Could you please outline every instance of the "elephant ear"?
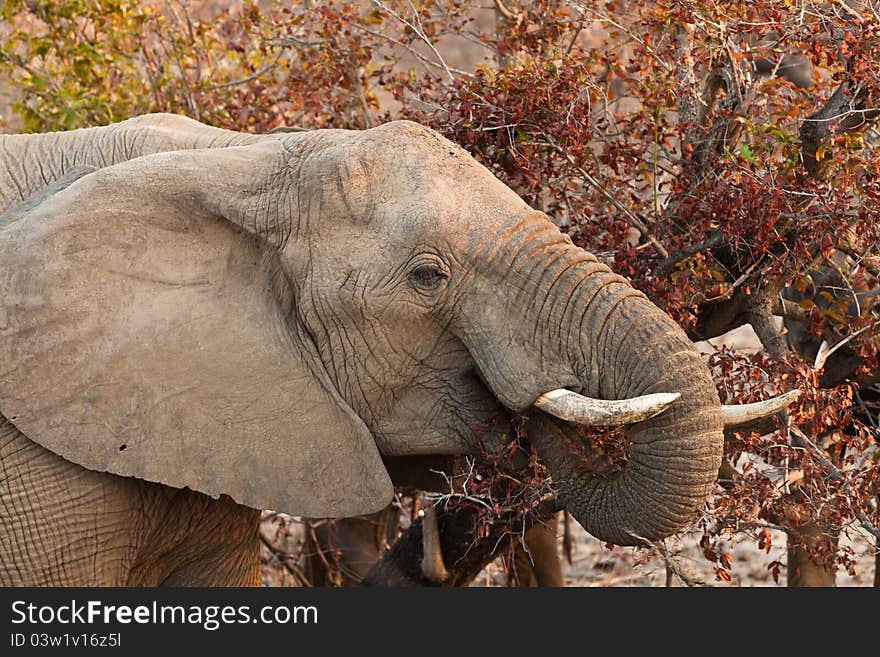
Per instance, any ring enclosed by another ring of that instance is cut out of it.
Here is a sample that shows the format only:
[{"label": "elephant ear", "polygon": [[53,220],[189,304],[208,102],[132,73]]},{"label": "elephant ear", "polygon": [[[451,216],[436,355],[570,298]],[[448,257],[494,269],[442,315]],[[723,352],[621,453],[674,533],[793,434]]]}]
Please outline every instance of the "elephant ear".
[{"label": "elephant ear", "polygon": [[176,152],[142,158],[91,173],[0,228],[0,412],[29,438],[65,458],[87,468],[200,491],[215,497],[224,494],[245,505],[311,516],[351,516],[376,511],[391,501],[392,487],[373,438],[363,421],[345,404],[312,351],[315,347],[296,321],[295,299],[280,300],[286,280],[275,247],[240,228],[236,207],[241,202],[250,213],[249,190],[268,190],[263,178],[279,181],[279,146]]},{"label": "elephant ear", "polygon": [[0,214],[0,228],[15,221],[35,208],[52,196],[65,189],[77,180],[95,171],[97,167],[86,165],[75,165],[60,177],[32,196],[27,198],[15,205],[4,210]]}]

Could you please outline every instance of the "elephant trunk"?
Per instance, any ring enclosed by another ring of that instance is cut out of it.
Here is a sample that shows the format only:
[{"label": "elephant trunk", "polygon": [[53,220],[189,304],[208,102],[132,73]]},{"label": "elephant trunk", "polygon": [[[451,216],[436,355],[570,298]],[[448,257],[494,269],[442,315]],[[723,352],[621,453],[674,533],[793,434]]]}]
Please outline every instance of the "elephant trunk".
[{"label": "elephant trunk", "polygon": [[664,313],[628,285],[601,276],[583,286],[589,299],[580,305],[585,311],[575,342],[581,343],[575,364],[584,392],[605,399],[623,399],[653,393],[681,393],[681,398],[656,417],[628,426],[626,434],[631,443],[627,465],[623,471],[605,476],[594,471],[595,449],[586,444],[576,428],[536,410],[532,413],[529,435],[559,487],[560,498],[585,529],[599,539],[622,545],[639,545],[670,535],[692,521],[713,487],[723,454],[723,428],[721,407],[710,373],[684,332]]}]

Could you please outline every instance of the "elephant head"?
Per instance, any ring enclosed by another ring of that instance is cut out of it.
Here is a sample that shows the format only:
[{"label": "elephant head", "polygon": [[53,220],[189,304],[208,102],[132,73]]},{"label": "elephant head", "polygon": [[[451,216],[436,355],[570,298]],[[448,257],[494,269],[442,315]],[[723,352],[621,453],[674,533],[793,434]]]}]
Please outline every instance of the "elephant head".
[{"label": "elephant head", "polygon": [[[268,136],[243,146],[153,154],[97,170],[0,227],[0,411],[30,439],[87,468],[231,497],[242,504],[310,516],[347,516],[377,511],[389,502],[393,488],[380,456],[469,453],[475,450],[474,427],[494,414],[531,414],[530,438],[545,459],[570,511],[588,531],[608,542],[635,544],[673,533],[693,518],[714,483],[722,454],[722,410],[709,372],[682,330],[642,294],[572,242],[464,151],[425,127],[396,121],[365,131],[328,130]],[[555,399],[560,388],[576,392],[575,410],[594,399],[647,401],[647,411],[616,402],[590,411],[599,419],[623,409],[632,445],[626,470],[607,478],[595,477],[577,428],[564,419],[586,419]]]}]

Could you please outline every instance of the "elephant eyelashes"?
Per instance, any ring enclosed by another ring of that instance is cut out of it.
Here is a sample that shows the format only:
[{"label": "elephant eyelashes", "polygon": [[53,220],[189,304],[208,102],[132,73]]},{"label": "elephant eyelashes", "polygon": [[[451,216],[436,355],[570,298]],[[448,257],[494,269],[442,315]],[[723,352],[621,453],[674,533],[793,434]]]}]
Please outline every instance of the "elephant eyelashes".
[{"label": "elephant eyelashes", "polygon": [[448,277],[447,273],[438,266],[432,264],[430,265],[421,265],[413,269],[410,273],[410,277],[415,286],[420,289],[427,291],[431,291],[437,289]]}]

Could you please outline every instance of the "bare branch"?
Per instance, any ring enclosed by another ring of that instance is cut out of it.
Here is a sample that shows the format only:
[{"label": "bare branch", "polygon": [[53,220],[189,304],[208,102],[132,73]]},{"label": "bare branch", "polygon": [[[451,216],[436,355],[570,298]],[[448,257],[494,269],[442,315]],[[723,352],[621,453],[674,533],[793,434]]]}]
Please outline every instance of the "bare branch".
[{"label": "bare branch", "polygon": [[669,258],[669,252],[657,238],[651,232],[645,223],[628,208],[602,186],[600,182],[579,166],[569,153],[562,149],[556,141],[546,133],[541,132],[547,144],[563,156],[587,184],[601,194],[619,210],[627,216],[632,224],[647,241],[651,243],[659,255],[665,258]]},{"label": "bare branch", "polygon": [[722,245],[725,241],[723,234],[719,231],[712,231],[707,239],[689,246],[681,251],[670,256],[659,263],[654,272],[659,276],[664,276],[672,271],[677,264],[699,253]]},{"label": "bare branch", "polygon": [[516,21],[517,17],[511,10],[507,8],[501,0],[494,0],[495,7],[502,16],[511,21]]},{"label": "bare branch", "polygon": [[213,90],[227,88],[249,83],[257,79],[277,66],[286,49],[282,47],[277,54],[273,61],[265,65],[246,77],[226,82],[213,85],[206,87],[207,90]]},{"label": "bare branch", "polygon": [[844,81],[834,92],[823,107],[805,119],[800,130],[803,163],[809,175],[820,180],[826,176],[830,158],[820,158],[820,148],[835,132],[832,128],[832,123],[838,121],[836,133],[840,134],[858,130],[880,117],[880,109],[864,108],[868,98],[867,88],[861,85],[855,87],[851,81]]},{"label": "bare branch", "polygon": [[419,26],[417,26],[400,15],[379,0],[371,0],[372,4],[390,15],[410,29],[428,46],[445,72],[451,84],[455,82],[455,77],[443,58],[432,42],[423,31],[417,11],[413,7],[414,17]]},{"label": "bare branch", "polygon": [[284,568],[293,576],[295,581],[299,582],[303,587],[312,587],[312,585],[301,569],[291,562],[290,555],[278,549],[265,535],[260,529],[259,536],[261,542]]},{"label": "bare branch", "polygon": [[[353,28],[376,37],[384,39],[389,43],[395,45],[404,49],[423,63],[432,67],[443,69],[444,67],[439,63],[429,59],[423,55],[406,43],[383,33],[372,30],[354,22],[349,25]],[[461,77],[475,78],[474,74],[464,70],[448,66],[448,70]]]},{"label": "bare branch", "polygon": [[706,587],[705,583],[690,576],[673,557],[669,552],[665,542],[661,540],[653,543],[659,555],[664,562],[667,574],[666,586],[670,587],[672,583],[672,574],[676,576],[688,587]]}]

